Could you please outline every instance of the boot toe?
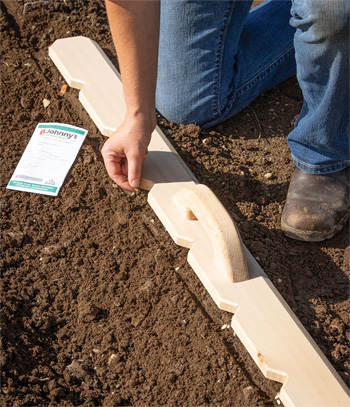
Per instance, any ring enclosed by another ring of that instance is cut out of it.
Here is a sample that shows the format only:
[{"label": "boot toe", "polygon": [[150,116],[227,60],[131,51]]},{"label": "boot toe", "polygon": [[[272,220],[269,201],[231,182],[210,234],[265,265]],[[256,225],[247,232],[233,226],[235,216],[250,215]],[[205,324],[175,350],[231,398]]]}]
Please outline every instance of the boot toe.
[{"label": "boot toe", "polygon": [[[342,170],[336,177],[333,173],[329,176],[321,176],[302,173],[300,169],[296,169],[293,175],[289,189],[286,204],[282,213],[281,226],[287,236],[295,239],[309,241],[321,241],[333,237],[336,233],[340,231],[347,221],[349,213],[349,201],[348,176]],[[331,189],[333,194],[328,194]]]}]

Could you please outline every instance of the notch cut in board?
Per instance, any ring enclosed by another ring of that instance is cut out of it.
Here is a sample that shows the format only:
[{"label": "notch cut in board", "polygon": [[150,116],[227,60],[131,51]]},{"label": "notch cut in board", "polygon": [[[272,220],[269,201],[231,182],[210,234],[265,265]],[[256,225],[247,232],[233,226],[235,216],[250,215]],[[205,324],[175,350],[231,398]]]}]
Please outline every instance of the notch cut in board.
[{"label": "notch cut in board", "polygon": [[[150,190],[148,198],[150,204],[176,243],[190,248],[188,259],[191,265],[214,300],[220,308],[233,313],[232,326],[238,336],[266,377],[283,383],[279,397],[286,406],[325,407],[350,406],[348,389],[337,373],[283,299],[248,250],[244,246],[244,251],[249,272],[249,279],[238,283],[230,283],[224,274],[216,271],[213,259],[213,251],[203,228],[199,222],[186,219],[173,201],[174,196],[186,186],[194,186],[197,181],[158,127],[153,133],[148,155],[142,173],[144,188]],[[69,85],[82,90],[78,97],[103,135],[110,136],[122,122],[125,112],[122,86],[119,74],[98,45],[87,37],[75,37],[58,40],[50,47],[49,54]]]}]

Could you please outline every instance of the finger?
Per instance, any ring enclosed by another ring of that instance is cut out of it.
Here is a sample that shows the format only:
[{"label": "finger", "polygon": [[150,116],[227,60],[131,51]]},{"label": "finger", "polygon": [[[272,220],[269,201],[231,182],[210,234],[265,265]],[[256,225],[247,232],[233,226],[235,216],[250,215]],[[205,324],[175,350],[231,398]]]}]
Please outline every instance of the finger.
[{"label": "finger", "polygon": [[143,157],[137,154],[135,154],[128,157],[128,177],[129,183],[132,188],[136,188],[139,186],[141,175],[141,170],[143,161]]},{"label": "finger", "polygon": [[147,157],[148,151],[148,150],[147,148],[142,158],[142,165],[143,165]]},{"label": "finger", "polygon": [[126,176],[121,175],[111,179],[120,187],[125,190],[127,190],[131,192],[133,192],[135,191],[133,187],[131,187],[128,181],[125,177]]},{"label": "finger", "polygon": [[121,157],[105,157],[104,160],[106,169],[108,174],[113,181],[119,186],[124,189],[126,189],[130,191],[134,191],[134,189],[130,186],[128,180],[127,182],[126,175],[127,173],[124,174],[123,168],[126,162],[125,158]]}]

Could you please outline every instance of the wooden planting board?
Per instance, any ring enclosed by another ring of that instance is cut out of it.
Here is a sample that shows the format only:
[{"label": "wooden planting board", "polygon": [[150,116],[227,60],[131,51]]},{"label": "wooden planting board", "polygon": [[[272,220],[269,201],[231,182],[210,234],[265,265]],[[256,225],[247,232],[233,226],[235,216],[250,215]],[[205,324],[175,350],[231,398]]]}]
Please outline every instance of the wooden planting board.
[{"label": "wooden planting board", "polygon": [[[247,249],[242,243],[235,225],[213,193],[206,186],[200,185],[158,127],[153,132],[148,155],[143,168],[141,187],[150,191],[148,195],[149,203],[176,243],[189,248],[188,261],[220,309],[233,312],[232,327],[260,369],[267,378],[283,383],[279,397],[285,406],[325,407],[350,406],[349,391],[337,373]],[[122,84],[119,73],[96,43],[85,36],[57,40],[49,49],[49,54],[69,85],[80,90],[79,99],[104,136],[110,136],[122,122],[125,114]]]}]

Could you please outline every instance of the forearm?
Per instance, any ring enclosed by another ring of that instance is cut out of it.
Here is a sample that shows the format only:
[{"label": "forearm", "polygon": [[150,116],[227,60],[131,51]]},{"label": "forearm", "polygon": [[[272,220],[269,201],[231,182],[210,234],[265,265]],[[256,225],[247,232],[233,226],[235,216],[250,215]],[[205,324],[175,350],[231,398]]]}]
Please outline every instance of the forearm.
[{"label": "forearm", "polygon": [[155,117],[155,95],[157,72],[160,10],[160,4],[158,0],[124,1],[106,0],[106,6],[112,35],[117,52],[123,83],[124,96],[127,108],[127,118],[132,119],[145,120],[145,126],[150,119]]}]

